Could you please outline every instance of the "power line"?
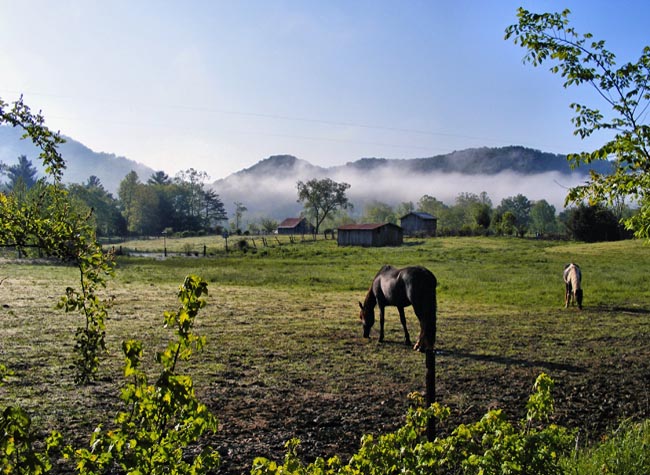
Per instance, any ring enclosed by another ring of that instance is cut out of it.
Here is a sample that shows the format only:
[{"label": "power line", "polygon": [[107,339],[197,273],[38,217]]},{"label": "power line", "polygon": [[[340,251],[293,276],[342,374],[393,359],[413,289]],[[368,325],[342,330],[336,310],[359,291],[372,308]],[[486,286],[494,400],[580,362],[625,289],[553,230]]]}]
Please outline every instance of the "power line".
[{"label": "power line", "polygon": [[[92,97],[83,98],[76,96],[37,92],[4,91],[11,93],[73,100],[82,99],[86,102],[93,101],[97,102],[104,101],[131,107],[135,106],[161,109],[182,110],[215,114],[233,115],[287,121],[319,124],[332,126],[364,129],[402,133],[435,137],[452,137],[484,143],[490,143],[506,145],[512,145],[518,141],[480,137],[464,134],[380,125],[306,117],[284,115],[261,112],[241,111],[191,105],[167,104],[155,104],[123,102]],[[232,131],[231,132],[280,137],[346,143],[353,143],[386,147],[431,150],[431,147],[392,144],[373,142],[358,141],[321,137],[301,136],[289,134],[274,134],[254,132]],[[142,125],[142,122],[132,123],[117,121],[110,121],[110,123],[127,126]],[[51,116],[69,120],[87,120],[68,118],[58,116]],[[100,118],[92,120],[101,122]],[[177,129],[177,126],[168,125]],[[167,124],[158,124],[163,126]]]}]

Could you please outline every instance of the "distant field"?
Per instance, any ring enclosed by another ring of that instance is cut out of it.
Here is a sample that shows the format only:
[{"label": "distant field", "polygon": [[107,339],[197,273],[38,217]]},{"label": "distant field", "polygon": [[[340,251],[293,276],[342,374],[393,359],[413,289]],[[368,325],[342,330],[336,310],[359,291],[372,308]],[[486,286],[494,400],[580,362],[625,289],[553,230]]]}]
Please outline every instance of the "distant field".
[{"label": "distant field", "polygon": [[[438,277],[437,399],[452,409],[452,418],[441,430],[450,430],[460,422],[474,421],[492,406],[502,407],[512,418],[520,418],[536,375],[546,371],[556,382],[556,422],[583,429],[581,440],[596,440],[624,418],[650,418],[650,248],[637,241],[596,244],[565,243],[502,238],[447,238],[407,241],[400,248],[339,248],[333,240],[255,243],[246,252],[218,250],[218,239],[165,240],[169,252],[206,245],[209,257],[119,257],[116,276],[107,291],[117,299],[108,323],[109,352],[96,385],[75,388],[70,367],[74,332],[81,319],[53,309],[67,285],[75,285],[77,277],[72,267],[0,260],[0,358],[16,372],[16,378],[0,390],[1,405],[18,403],[29,409],[38,428],[57,428],[78,444],[87,443],[91,430],[99,423],[109,424],[119,405],[117,397],[122,381],[120,343],[124,338],[142,338],[154,373],[153,356],[170,338],[162,324],[162,311],[177,308],[175,294],[185,275],[193,272],[209,281],[209,304],[198,318],[197,332],[208,337],[208,348],[186,365],[200,395],[222,422],[217,442],[224,457],[222,473],[246,472],[256,454],[280,459],[286,439],[296,436],[303,440],[304,459],[335,454],[348,455],[357,449],[361,434],[390,431],[403,421],[409,391],[424,391],[424,356],[405,347],[396,309],[387,309],[386,343],[362,339],[357,310],[377,270],[384,264],[402,265],[423,264]],[[562,267],[572,259],[582,266],[586,309],[563,309]],[[122,243],[122,247],[145,252],[162,252],[163,240]],[[406,313],[411,334],[417,333],[417,321],[410,308]]]}]

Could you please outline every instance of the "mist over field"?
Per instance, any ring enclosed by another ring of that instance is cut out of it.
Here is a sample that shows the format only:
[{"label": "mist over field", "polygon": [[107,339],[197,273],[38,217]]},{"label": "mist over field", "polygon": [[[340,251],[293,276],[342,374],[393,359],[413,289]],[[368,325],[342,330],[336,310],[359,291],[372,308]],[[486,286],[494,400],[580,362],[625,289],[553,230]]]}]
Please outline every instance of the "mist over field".
[{"label": "mist over field", "polygon": [[[247,209],[245,220],[252,221],[262,216],[278,220],[299,215],[303,207],[297,200],[297,182],[328,177],[337,182],[344,182],[351,185],[347,194],[354,207],[351,215],[360,217],[367,202],[378,201],[394,206],[406,201],[416,203],[426,194],[450,205],[460,193],[487,193],[496,208],[504,198],[522,194],[532,201],[544,199],[560,211],[564,208],[564,201],[569,188],[584,183],[588,176],[588,168],[570,169],[566,157],[518,146],[467,149],[433,157],[409,159],[364,158],[335,167],[324,168],[290,155],[276,155],[261,160],[253,166],[206,185],[219,195],[229,216],[233,216],[236,201],[242,203]],[[133,160],[103,152],[95,152],[67,136],[67,142],[60,147],[67,166],[64,175],[64,183],[84,183],[90,175],[96,175],[107,190],[117,196],[118,185],[131,170],[136,171],[144,184],[155,171]],[[20,131],[10,127],[0,127],[0,161],[11,165],[21,153],[29,157],[42,174],[42,169],[35,147],[27,141],[20,140]],[[599,171],[604,172],[606,163],[594,163],[589,166],[601,166]]]},{"label": "mist over field", "polygon": [[564,208],[564,201],[569,188],[585,182],[585,175],[577,173],[565,174],[558,172],[549,172],[529,175],[512,172],[503,172],[493,175],[472,175],[457,173],[437,173],[415,174],[409,170],[401,170],[393,165],[374,170],[360,171],[342,167],[328,170],[299,169],[290,175],[265,175],[251,174],[235,175],[215,184],[214,188],[230,213],[234,201],[242,202],[249,210],[249,217],[271,217],[278,220],[299,215],[303,205],[297,202],[297,181],[328,177],[337,182],[344,182],[351,185],[347,194],[354,207],[352,216],[362,215],[365,204],[376,200],[394,206],[404,202],[413,202],[415,206],[422,196],[429,195],[449,205],[453,204],[458,195],[465,192],[479,194],[485,190],[495,207],[505,198],[522,194],[532,201],[545,200],[555,207],[558,212]]}]

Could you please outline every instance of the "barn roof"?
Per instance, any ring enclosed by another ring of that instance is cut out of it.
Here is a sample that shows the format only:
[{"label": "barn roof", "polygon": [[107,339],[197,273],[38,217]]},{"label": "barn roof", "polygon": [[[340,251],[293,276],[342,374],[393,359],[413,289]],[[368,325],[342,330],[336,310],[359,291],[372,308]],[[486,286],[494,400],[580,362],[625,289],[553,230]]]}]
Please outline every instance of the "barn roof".
[{"label": "barn roof", "polygon": [[349,224],[338,227],[339,230],[372,230],[380,228],[386,226],[393,226],[399,228],[400,227],[392,223],[367,223],[365,224]]},{"label": "barn roof", "polygon": [[424,220],[437,220],[437,218],[428,213],[424,212],[410,212],[400,218],[400,219],[404,219],[410,215],[414,215]]},{"label": "barn roof", "polygon": [[283,222],[279,224],[278,228],[293,228],[299,225],[305,218],[286,218],[286,219],[282,221]]}]

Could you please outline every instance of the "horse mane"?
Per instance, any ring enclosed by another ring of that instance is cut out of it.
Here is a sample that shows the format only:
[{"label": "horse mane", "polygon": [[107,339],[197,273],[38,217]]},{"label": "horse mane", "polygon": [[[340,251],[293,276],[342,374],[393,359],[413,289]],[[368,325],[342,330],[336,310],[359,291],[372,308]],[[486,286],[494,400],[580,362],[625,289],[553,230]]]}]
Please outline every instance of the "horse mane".
[{"label": "horse mane", "polygon": [[377,301],[373,291],[372,284],[368,291],[364,300],[363,305],[364,310],[369,310],[374,309],[377,303]]}]

